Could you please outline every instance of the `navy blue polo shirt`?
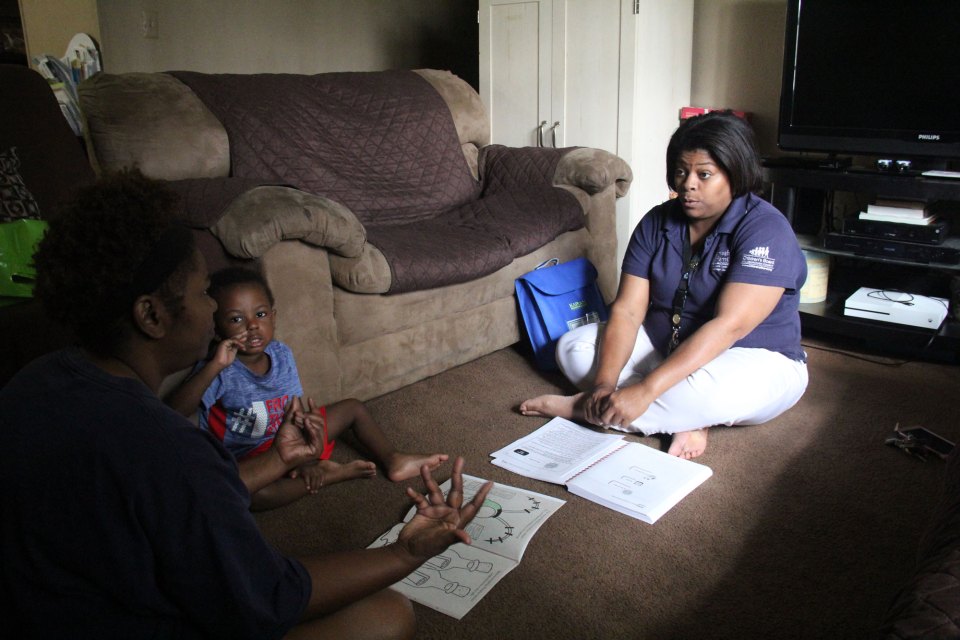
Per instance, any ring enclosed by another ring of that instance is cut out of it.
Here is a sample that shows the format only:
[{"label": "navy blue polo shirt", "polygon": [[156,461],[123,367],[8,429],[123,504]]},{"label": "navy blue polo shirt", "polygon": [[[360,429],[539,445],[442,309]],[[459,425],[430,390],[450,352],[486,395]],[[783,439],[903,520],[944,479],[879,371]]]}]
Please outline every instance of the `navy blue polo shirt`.
[{"label": "navy blue polo shirt", "polygon": [[[795,235],[786,218],[773,206],[756,195],[749,194],[734,199],[715,227],[705,238],[700,266],[692,274],[682,315],[680,339],[685,339],[714,316],[719,292],[726,282],[737,282],[782,287],[785,291],[773,312],[750,333],[732,346],[762,348],[782,353],[793,360],[805,361],[805,355],[800,346],[799,293],[807,274],[806,264]],[[678,200],[670,200],[654,208],[641,219],[630,240],[622,266],[623,272],[646,279],[650,282],[650,304],[643,325],[653,344],[665,356],[670,339],[674,297],[684,268],[683,245],[687,230],[687,219]]]}]

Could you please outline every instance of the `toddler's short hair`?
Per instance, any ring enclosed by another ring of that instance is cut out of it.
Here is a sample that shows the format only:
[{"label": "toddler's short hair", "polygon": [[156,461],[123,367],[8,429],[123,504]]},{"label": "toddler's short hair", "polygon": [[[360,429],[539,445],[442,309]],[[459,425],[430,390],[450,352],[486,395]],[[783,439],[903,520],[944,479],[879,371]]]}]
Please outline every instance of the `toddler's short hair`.
[{"label": "toddler's short hair", "polygon": [[227,267],[216,272],[210,276],[210,285],[207,293],[216,300],[224,290],[236,285],[253,284],[260,286],[264,291],[272,307],[275,303],[274,296],[265,279],[259,271],[244,267]]}]

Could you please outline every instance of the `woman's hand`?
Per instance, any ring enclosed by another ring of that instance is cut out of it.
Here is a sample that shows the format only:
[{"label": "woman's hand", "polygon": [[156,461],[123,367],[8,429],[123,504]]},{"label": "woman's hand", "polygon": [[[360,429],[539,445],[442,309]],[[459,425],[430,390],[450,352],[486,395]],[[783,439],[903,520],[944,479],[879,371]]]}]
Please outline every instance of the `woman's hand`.
[{"label": "woman's hand", "polygon": [[301,401],[299,397],[293,397],[288,402],[286,407],[283,421],[277,431],[272,445],[278,455],[288,469],[298,467],[307,462],[317,459],[319,448],[318,428],[313,420],[305,418]]},{"label": "woman's hand", "polygon": [[599,426],[603,426],[602,415],[607,410],[609,397],[616,391],[614,385],[601,383],[594,386],[592,391],[586,394],[583,399],[583,409],[585,420],[590,423]]},{"label": "woman's hand", "polygon": [[464,528],[473,519],[480,508],[493,484],[489,482],[483,485],[469,503],[463,505],[463,489],[462,470],[465,460],[461,457],[457,457],[454,463],[450,490],[445,500],[439,487],[425,464],[420,470],[428,494],[424,497],[409,486],[406,491],[416,505],[418,511],[399,533],[397,544],[402,546],[411,556],[425,560],[438,554],[454,543],[459,542],[470,544],[471,540]]},{"label": "woman's hand", "polygon": [[643,382],[616,390],[607,397],[604,409],[599,418],[601,425],[622,428],[627,426],[646,412],[652,402],[656,400],[656,396],[646,391]]}]

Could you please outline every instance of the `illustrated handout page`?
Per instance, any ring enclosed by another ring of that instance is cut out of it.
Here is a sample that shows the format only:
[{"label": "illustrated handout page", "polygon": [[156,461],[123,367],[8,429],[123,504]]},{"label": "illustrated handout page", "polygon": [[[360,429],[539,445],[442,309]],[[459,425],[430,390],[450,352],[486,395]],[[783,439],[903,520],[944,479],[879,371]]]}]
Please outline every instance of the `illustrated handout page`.
[{"label": "illustrated handout page", "polygon": [[712,470],[704,465],[673,456],[642,444],[627,441],[621,436],[600,433],[561,418],[554,418],[538,430],[491,454],[493,464],[528,477],[565,485],[570,492],[624,514],[652,524],[687,495],[712,475]]},{"label": "illustrated handout page", "polygon": [[[429,607],[459,620],[475,606],[504,576],[518,565],[528,544],[540,526],[564,504],[565,500],[497,483],[493,486],[481,508],[466,529],[472,540],[472,545],[457,543],[430,560],[392,587],[413,601]],[[396,541],[400,530],[417,513],[414,505],[401,522],[382,535],[369,548],[381,547]],[[464,502],[469,501],[486,481],[464,474]],[[451,484],[449,479],[440,488],[446,497]]]}]

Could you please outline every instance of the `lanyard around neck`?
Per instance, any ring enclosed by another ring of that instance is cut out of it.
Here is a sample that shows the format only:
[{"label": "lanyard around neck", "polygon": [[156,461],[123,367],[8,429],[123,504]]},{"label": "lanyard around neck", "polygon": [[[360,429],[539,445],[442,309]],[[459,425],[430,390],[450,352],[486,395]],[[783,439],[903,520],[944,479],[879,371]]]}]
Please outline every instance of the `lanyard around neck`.
[{"label": "lanyard around neck", "polygon": [[700,263],[701,257],[700,253],[694,254],[690,240],[688,227],[683,235],[683,269],[680,281],[674,295],[671,320],[671,334],[668,349],[668,353],[673,351],[680,344],[680,331],[683,311],[688,293],[689,281],[692,275]]}]

